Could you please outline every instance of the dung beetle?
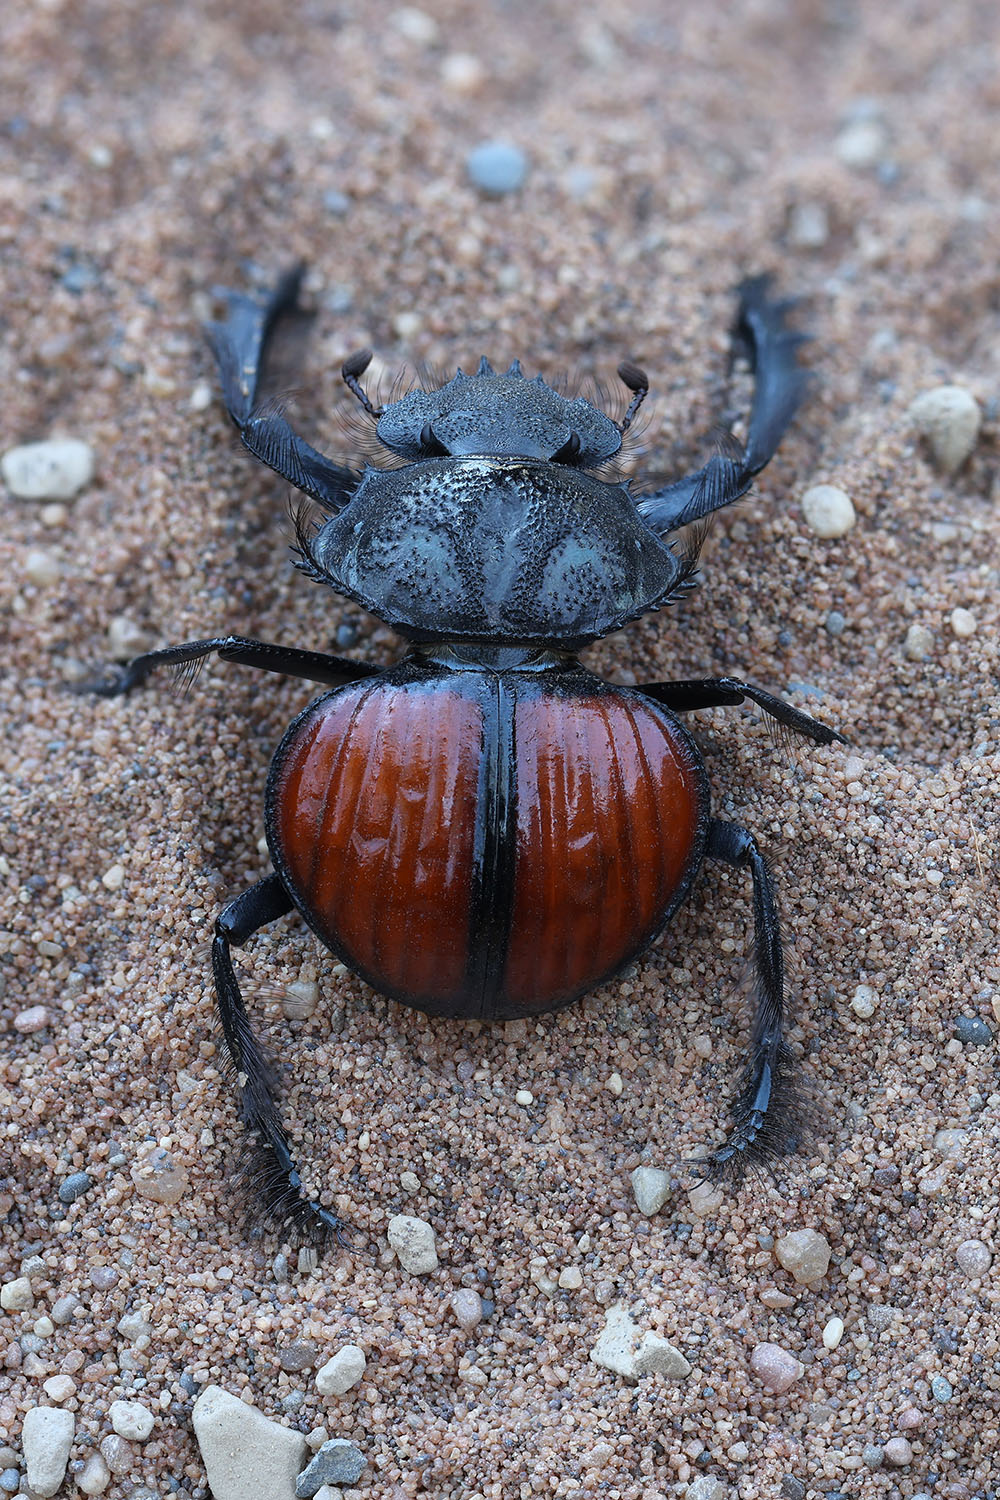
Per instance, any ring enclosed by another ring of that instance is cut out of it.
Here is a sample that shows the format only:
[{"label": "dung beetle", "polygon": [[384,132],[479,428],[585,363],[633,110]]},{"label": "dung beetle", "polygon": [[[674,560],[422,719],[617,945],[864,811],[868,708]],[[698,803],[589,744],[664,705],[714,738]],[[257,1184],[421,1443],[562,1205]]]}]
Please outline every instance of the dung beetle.
[{"label": "dung beetle", "polygon": [[511,366],[497,374],[484,357],[476,371],[375,406],[361,383],[371,351],[348,358],[341,373],[392,460],[357,470],[324,457],[294,431],[278,404],[258,401],[261,369],[278,320],[298,312],[302,267],[285,274],[266,301],[226,292],[227,316],[207,327],[229,413],[249,451],[315,503],[324,518],[296,517],[296,567],[377,615],[408,641],[407,655],[391,668],[230,635],[147,652],[92,688],[107,696],[126,693],[165,665],[190,670],[209,656],[314,682],[329,689],[294,719],[274,753],[266,788],[266,834],[275,871],[230,902],[217,919],[212,954],[219,1018],[237,1078],[250,1160],[245,1170],[271,1220],[343,1239],[350,1226],[304,1189],[280,1116],[274,1076],[252,1032],[230,951],[293,908],[346,966],[388,997],[429,1014],[486,1021],[535,1016],[569,1004],[615,975],[657,938],[687,894],[704,857],[748,870],[752,879],[754,1010],[750,1040],[724,1145],[696,1162],[702,1177],[736,1181],[795,1144],[791,1056],[783,1038],[783,958],[772,881],[752,832],[712,817],[704,762],[679,713],[750,700],[784,728],[825,744],[844,737],[762,689],[729,677],[621,686],[597,678],[577,660],[579,648],[681,598],[695,581],[697,544],[678,550],[665,538],[742,496],[768,461],[801,402],[806,384],[786,303],[771,298],[766,276],[744,281],[732,338],[756,377],[746,443],[729,440],[702,467],[665,487],[637,494],[612,466],[649,383],[632,363],[618,369],[631,398],[620,420]]}]

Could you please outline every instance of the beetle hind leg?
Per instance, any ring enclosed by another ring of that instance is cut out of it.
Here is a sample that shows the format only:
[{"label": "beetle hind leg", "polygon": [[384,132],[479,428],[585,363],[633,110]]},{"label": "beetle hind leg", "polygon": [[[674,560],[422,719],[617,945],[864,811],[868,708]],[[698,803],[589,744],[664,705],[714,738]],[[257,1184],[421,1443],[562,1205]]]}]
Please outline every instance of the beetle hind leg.
[{"label": "beetle hind leg", "polygon": [[252,1214],[277,1226],[324,1240],[333,1239],[344,1245],[350,1237],[351,1227],[306,1193],[279,1113],[277,1078],[254,1035],[232,963],[230,945],[242,946],[256,931],[294,909],[292,901],[278,876],[270,875],[229,903],[217,919],[212,954],[219,1018],[239,1090],[241,1119],[246,1131],[247,1147],[237,1176],[247,1190]]},{"label": "beetle hind leg", "polygon": [[783,956],[780,929],[772,882],[765,862],[751,833],[737,825],[715,821],[711,822],[706,854],[738,868],[749,868],[753,884],[755,1003],[749,1054],[731,1110],[733,1125],[725,1144],[715,1152],[692,1163],[703,1179],[741,1181],[749,1172],[758,1171],[779,1156],[790,1153],[798,1142],[799,1122],[792,1053],[783,1039],[784,1007]]}]

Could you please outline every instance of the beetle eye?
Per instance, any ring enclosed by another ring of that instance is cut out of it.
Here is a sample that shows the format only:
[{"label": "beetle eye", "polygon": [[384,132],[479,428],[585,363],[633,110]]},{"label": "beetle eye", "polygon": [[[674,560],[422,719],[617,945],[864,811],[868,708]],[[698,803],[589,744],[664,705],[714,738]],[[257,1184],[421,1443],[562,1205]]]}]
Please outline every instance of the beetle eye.
[{"label": "beetle eye", "polygon": [[447,456],[449,450],[436,438],[431,421],[423,425],[419,435],[419,443],[427,457]]},{"label": "beetle eye", "polygon": [[550,461],[557,463],[571,464],[575,462],[580,452],[581,446],[579,436],[574,432],[557,452],[553,454]]}]

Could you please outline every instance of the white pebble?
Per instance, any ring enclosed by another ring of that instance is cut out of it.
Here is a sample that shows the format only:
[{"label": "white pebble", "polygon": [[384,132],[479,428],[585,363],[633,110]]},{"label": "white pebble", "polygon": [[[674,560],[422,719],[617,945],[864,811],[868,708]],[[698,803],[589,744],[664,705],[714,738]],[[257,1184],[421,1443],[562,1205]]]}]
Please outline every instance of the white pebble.
[{"label": "white pebble", "polygon": [[78,1489],[85,1495],[99,1495],[104,1493],[111,1481],[111,1473],[105,1460],[98,1451],[88,1457],[81,1472],[75,1476]]},{"label": "white pebble", "polygon": [[390,1247],[394,1250],[401,1265],[412,1274],[427,1274],[437,1269],[439,1263],[436,1249],[434,1231],[430,1224],[416,1217],[405,1215],[396,1215],[390,1219],[388,1227],[388,1239]]},{"label": "white pebble", "polygon": [[971,636],[976,632],[977,622],[975,615],[967,609],[960,607],[954,610],[950,617],[950,626],[955,636],[962,638]]},{"label": "white pebble", "polygon": [[821,249],[827,242],[829,235],[829,217],[825,204],[813,201],[807,201],[795,204],[789,215],[788,228],[788,241],[793,247],[801,249]]},{"label": "white pebble", "polygon": [[36,1005],[19,1012],[15,1015],[13,1024],[16,1031],[22,1034],[32,1034],[49,1026],[51,1018],[47,1007],[40,1005]]},{"label": "white pebble", "polygon": [[989,1246],[983,1242],[975,1239],[971,1239],[960,1243],[955,1253],[959,1268],[967,1275],[974,1278],[979,1278],[987,1274],[992,1264],[993,1257]]},{"label": "white pebble", "polygon": [[439,33],[438,23],[434,17],[415,7],[406,6],[398,9],[391,15],[392,24],[406,40],[421,46],[431,46],[437,40]]},{"label": "white pebble", "polygon": [[612,1072],[607,1079],[605,1087],[615,1097],[620,1097],[624,1088],[624,1082],[620,1073],[616,1072]]},{"label": "white pebble", "polygon": [[722,1188],[709,1182],[701,1182],[689,1191],[688,1196],[689,1209],[697,1217],[706,1217],[715,1212],[725,1203],[725,1194]]},{"label": "white pebble", "polygon": [[478,1292],[469,1288],[459,1288],[452,1293],[449,1300],[456,1321],[465,1332],[472,1332],[483,1319],[482,1298]]},{"label": "white pebble", "polygon": [[665,1339],[648,1331],[643,1335],[635,1359],[635,1368],[639,1374],[660,1374],[674,1378],[686,1378],[691,1372],[692,1367],[682,1352]]},{"label": "white pebble", "polygon": [[775,1245],[775,1255],[780,1265],[791,1273],[797,1284],[810,1285],[823,1277],[828,1269],[831,1256],[831,1247],[823,1235],[811,1228],[806,1228],[789,1234],[778,1239]]},{"label": "white pebble", "polygon": [[409,340],[416,336],[423,328],[424,320],[421,314],[415,311],[403,311],[395,315],[392,321],[393,330],[397,337],[403,340]]},{"label": "white pebble", "polygon": [[75,1418],[72,1413],[58,1407],[32,1407],[25,1413],[22,1429],[22,1446],[26,1470],[27,1486],[35,1494],[45,1500],[54,1495],[61,1485],[66,1470],[75,1430]]},{"label": "white pebble", "polygon": [[109,1414],[113,1429],[122,1438],[134,1441],[145,1441],[150,1435],[154,1426],[154,1415],[144,1406],[140,1402],[117,1400],[111,1403]]},{"label": "white pebble", "polygon": [[852,501],[846,492],[838,487],[827,484],[818,484],[807,489],[802,496],[801,505],[805,520],[809,528],[814,534],[827,539],[835,539],[845,535],[856,525],[856,514]]},{"label": "white pebble", "polygon": [[199,381],[193,386],[189,399],[189,408],[195,412],[201,412],[205,410],[211,405],[214,394],[212,385],[207,381]]},{"label": "white pebble", "polygon": [[344,1346],[321,1367],[315,1378],[316,1389],[323,1395],[343,1395],[359,1383],[365,1373],[366,1359],[363,1350],[357,1345],[349,1344]]},{"label": "white pebble", "polygon": [[480,88],[486,77],[486,72],[480,60],[469,53],[450,53],[443,58],[441,65],[441,78],[445,86],[460,94],[474,93]]},{"label": "white pebble", "polygon": [[888,1440],[883,1447],[883,1455],[886,1462],[895,1467],[903,1467],[908,1465],[912,1462],[914,1454],[912,1446],[906,1438],[896,1436]]},{"label": "white pebble", "polygon": [[822,1341],[825,1348],[831,1352],[839,1346],[846,1326],[841,1318],[834,1316],[826,1324],[822,1333]]},{"label": "white pebble", "polygon": [[980,430],[981,414],[975,398],[964,387],[945,385],[924,392],[913,401],[908,410],[908,416],[920,434],[927,439],[935,465],[948,474],[956,472],[973,451]]},{"label": "white pebble", "polygon": [[530,1090],[525,1089],[521,1089],[516,1092],[515,1097],[516,1103],[523,1107],[530,1106],[534,1101],[534,1097]]},{"label": "white pebble", "polygon": [[649,1217],[659,1212],[670,1195],[671,1179],[669,1173],[661,1169],[641,1166],[633,1171],[630,1178],[631,1185],[639,1211],[645,1216]]},{"label": "white pebble", "polygon": [[560,1273],[558,1280],[559,1287],[565,1290],[578,1291],[583,1285],[583,1276],[578,1266],[570,1266],[563,1269]]},{"label": "white pebble", "polygon": [[59,1404],[71,1398],[77,1390],[76,1382],[68,1374],[57,1374],[44,1381],[43,1389],[50,1400]]},{"label": "white pebble", "polygon": [[878,1005],[879,997],[876,991],[870,986],[863,984],[856,987],[850,1005],[852,1010],[859,1018],[868,1019],[874,1015]]},{"label": "white pebble", "polygon": [[124,866],[120,864],[114,864],[101,877],[101,882],[108,891],[115,891],[121,889],[125,879],[126,873]]},{"label": "white pebble", "polygon": [[401,1190],[409,1196],[412,1196],[419,1192],[421,1186],[420,1181],[416,1174],[411,1171],[404,1171],[400,1176],[399,1182]]},{"label": "white pebble", "polygon": [[687,1487],[684,1493],[684,1500],[728,1500],[730,1493],[729,1489],[723,1482],[712,1476],[702,1474],[692,1481]]},{"label": "white pebble", "polygon": [[302,1434],[272,1421],[257,1409],[213,1384],[203,1391],[194,1405],[192,1422],[214,1500],[247,1500],[247,1496],[265,1496],[290,1500],[295,1494],[297,1478],[308,1457],[307,1444]]},{"label": "white pebble", "polygon": [[854,169],[862,170],[876,165],[885,151],[888,141],[885,126],[876,118],[863,118],[851,121],[841,131],[836,139],[835,148],[838,157],[844,165]]},{"label": "white pebble", "polygon": [[26,556],[24,566],[24,574],[28,581],[40,587],[47,587],[59,581],[62,575],[62,569],[59,562],[51,553],[38,549],[31,549]]},{"label": "white pebble", "polygon": [[909,627],[904,641],[903,650],[907,659],[916,661],[926,659],[933,649],[934,643],[933,634],[924,626],[915,623]]},{"label": "white pebble", "polygon": [[108,652],[112,659],[118,661],[125,661],[150,649],[152,643],[148,632],[127,616],[116,616],[110,620],[107,629]]},{"label": "white pebble", "polygon": [[8,1312],[25,1311],[33,1305],[33,1295],[30,1278],[25,1276],[9,1280],[0,1287],[0,1308]]},{"label": "white pebble", "polygon": [[61,501],[71,499],[94,477],[94,452],[87,443],[74,439],[63,439],[22,445],[8,450],[0,461],[3,477],[11,492],[18,498],[45,501]]},{"label": "white pebble", "polygon": [[636,1379],[636,1345],[638,1337],[638,1330],[625,1307],[620,1305],[610,1307],[605,1316],[605,1325],[590,1353],[590,1361],[628,1379]]},{"label": "white pebble", "polygon": [[750,1357],[750,1369],[767,1388],[777,1394],[781,1394],[789,1389],[804,1373],[805,1366],[789,1352],[777,1345],[769,1343],[764,1343],[755,1347]]}]

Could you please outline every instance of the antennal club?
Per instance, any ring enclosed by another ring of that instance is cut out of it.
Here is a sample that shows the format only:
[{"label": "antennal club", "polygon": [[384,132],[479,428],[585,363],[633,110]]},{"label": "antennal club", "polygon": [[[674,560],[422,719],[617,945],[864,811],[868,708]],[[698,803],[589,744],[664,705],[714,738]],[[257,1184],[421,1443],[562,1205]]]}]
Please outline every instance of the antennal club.
[{"label": "antennal club", "polygon": [[633,396],[621,422],[616,424],[623,435],[627,431],[647,394],[649,389],[649,380],[647,374],[638,365],[625,361],[617,366],[617,374],[627,388],[633,392]]},{"label": "antennal club", "polygon": [[341,371],[343,380],[368,414],[377,420],[383,413],[383,408],[374,406],[360,384],[360,377],[368,367],[373,357],[373,350],[363,349],[351,355],[344,363]]}]

